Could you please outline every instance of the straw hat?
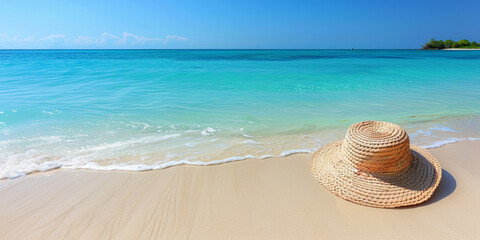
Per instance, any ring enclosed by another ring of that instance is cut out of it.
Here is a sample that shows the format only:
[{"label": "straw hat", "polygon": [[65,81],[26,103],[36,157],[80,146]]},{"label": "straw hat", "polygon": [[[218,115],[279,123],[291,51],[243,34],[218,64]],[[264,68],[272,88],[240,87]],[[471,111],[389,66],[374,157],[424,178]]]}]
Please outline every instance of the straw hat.
[{"label": "straw hat", "polygon": [[358,204],[374,207],[389,208],[418,204],[427,200],[438,186],[441,178],[441,166],[434,156],[424,149],[410,143],[408,135],[403,128],[392,123],[376,121],[367,121],[354,124],[347,131],[345,139],[333,142],[321,148],[314,154],[311,164],[311,171],[318,182],[331,192],[340,197]]}]

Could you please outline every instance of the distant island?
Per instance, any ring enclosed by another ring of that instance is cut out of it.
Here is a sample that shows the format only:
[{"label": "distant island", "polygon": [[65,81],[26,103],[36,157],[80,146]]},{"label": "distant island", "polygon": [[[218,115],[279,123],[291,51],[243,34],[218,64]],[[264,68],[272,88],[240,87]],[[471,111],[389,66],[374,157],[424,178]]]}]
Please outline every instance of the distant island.
[{"label": "distant island", "polygon": [[436,40],[432,38],[429,42],[425,43],[422,47],[423,50],[429,50],[450,49],[480,49],[480,44],[475,41],[471,42],[465,39],[456,42],[452,40],[444,40],[446,41],[440,40]]}]

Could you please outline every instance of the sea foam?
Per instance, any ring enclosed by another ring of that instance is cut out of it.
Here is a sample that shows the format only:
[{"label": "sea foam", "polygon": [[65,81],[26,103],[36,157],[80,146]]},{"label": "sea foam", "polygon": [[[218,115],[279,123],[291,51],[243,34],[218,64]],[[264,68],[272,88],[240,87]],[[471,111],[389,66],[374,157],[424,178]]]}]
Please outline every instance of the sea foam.
[{"label": "sea foam", "polygon": [[[38,160],[51,158],[51,156],[44,155],[40,155],[34,150],[32,150],[20,155],[16,155],[14,160],[12,157],[13,153],[10,153],[10,157],[5,153],[1,154],[10,159],[9,163],[3,165],[0,171],[0,179],[12,179],[24,176],[31,173],[49,171],[55,169],[84,169],[106,171],[143,171],[156,170],[183,165],[200,166],[206,166],[215,165],[251,159],[263,159],[289,156],[295,154],[300,154],[313,153],[316,149],[294,149],[282,151],[280,154],[267,154],[258,156],[249,154],[242,156],[237,156],[211,161],[195,161],[187,159],[171,161],[167,159],[163,161],[159,161],[152,164],[144,164],[131,162],[106,165],[101,165],[96,162],[88,161],[74,161],[82,158],[82,156],[77,156],[70,159],[71,160],[61,158],[57,161],[47,161],[39,164],[35,163]],[[454,143],[460,141],[469,141],[480,140],[480,138],[469,137],[471,138],[450,138],[435,142],[431,144],[420,146],[428,149],[441,147],[447,144]],[[176,137],[176,135],[169,135],[162,138],[155,138],[141,139],[147,142]],[[20,164],[15,164],[15,159],[23,158]],[[123,146],[121,143],[108,146],[115,148],[119,146]],[[101,150],[105,148],[88,149],[91,150]],[[137,143],[137,141],[133,140],[128,144]]]},{"label": "sea foam", "polygon": [[448,144],[455,143],[461,141],[470,140],[468,141],[480,140],[480,138],[450,138],[443,140],[432,143],[432,144],[420,146],[427,149],[438,148]]},{"label": "sea foam", "polygon": [[125,171],[143,171],[164,169],[166,168],[183,165],[202,166],[218,165],[221,164],[239,161],[250,159],[262,159],[278,157],[284,157],[300,153],[313,153],[313,150],[307,149],[297,149],[293,150],[284,151],[278,155],[266,155],[258,156],[250,155],[229,157],[224,159],[204,162],[205,161],[191,161],[189,160],[171,161],[161,163],[159,162],[150,165],[144,164],[117,164],[102,166],[94,162],[89,162],[80,166],[64,167],[67,169],[80,169],[101,170],[112,171],[110,170]]},{"label": "sea foam", "polygon": [[[73,164],[73,162],[62,163],[60,162],[46,162],[39,164],[34,163],[33,159],[28,163],[21,164],[22,170],[6,170],[0,171],[0,179],[6,179],[4,178],[12,179],[24,176],[31,173],[38,172],[43,172],[59,168],[66,169],[84,169],[106,171],[144,171],[164,169],[166,168],[183,165],[200,166],[205,166],[216,165],[250,159],[263,159],[277,157],[284,157],[299,153],[311,153],[314,151],[310,149],[295,149],[293,150],[284,151],[280,154],[276,155],[267,155],[257,156],[253,155],[235,156],[219,160],[207,161],[193,161],[185,159],[178,161],[157,162],[152,164],[131,164],[125,163],[105,165],[101,165],[95,162],[91,162],[91,161],[79,164]],[[14,166],[6,166],[10,168]]]}]

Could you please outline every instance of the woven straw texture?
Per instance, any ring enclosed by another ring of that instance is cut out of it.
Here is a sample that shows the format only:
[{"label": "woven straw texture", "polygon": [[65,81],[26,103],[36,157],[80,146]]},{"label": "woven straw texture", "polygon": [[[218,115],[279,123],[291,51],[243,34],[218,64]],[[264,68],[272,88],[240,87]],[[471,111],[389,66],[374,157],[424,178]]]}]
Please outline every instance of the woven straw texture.
[{"label": "woven straw texture", "polygon": [[311,171],[318,182],[329,191],[342,198],[366,206],[385,208],[392,208],[418,204],[430,198],[440,182],[441,176],[441,167],[435,157],[426,150],[415,145],[411,145],[407,133],[399,126],[392,123],[376,121],[366,121],[354,124],[348,129],[345,139],[328,144],[320,149],[314,154],[311,164]]}]

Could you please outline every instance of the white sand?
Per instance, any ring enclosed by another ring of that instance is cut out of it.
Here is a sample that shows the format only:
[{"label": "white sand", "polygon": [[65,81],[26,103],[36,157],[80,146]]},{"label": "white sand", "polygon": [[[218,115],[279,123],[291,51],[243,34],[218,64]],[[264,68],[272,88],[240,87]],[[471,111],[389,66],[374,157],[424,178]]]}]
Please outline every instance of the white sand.
[{"label": "white sand", "polygon": [[206,167],[181,166],[162,170],[140,173],[76,171],[57,171],[0,182],[0,239],[478,239],[480,232],[480,141],[455,143],[431,151],[437,157],[445,171],[439,187],[431,200],[419,206],[397,209],[377,209],[353,204],[332,195],[315,182],[309,171],[310,154],[299,154],[284,158],[276,158],[261,160],[251,160]]},{"label": "white sand", "polygon": [[461,48],[445,48],[441,50],[452,50],[456,51],[457,50],[461,51],[466,50],[480,50],[480,49],[476,48],[478,49]]}]

